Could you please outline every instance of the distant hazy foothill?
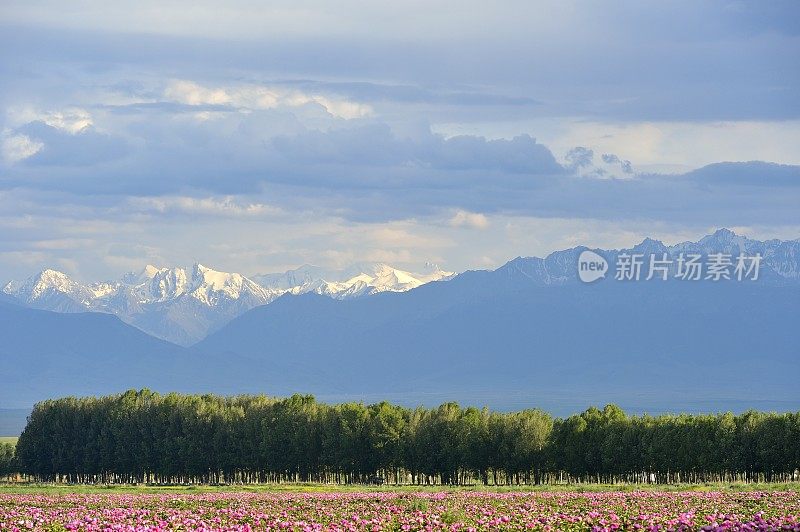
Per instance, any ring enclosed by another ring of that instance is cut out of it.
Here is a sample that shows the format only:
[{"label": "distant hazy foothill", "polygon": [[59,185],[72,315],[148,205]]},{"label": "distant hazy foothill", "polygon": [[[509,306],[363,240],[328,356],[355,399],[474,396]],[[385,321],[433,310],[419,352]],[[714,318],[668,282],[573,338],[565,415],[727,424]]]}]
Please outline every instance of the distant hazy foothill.
[{"label": "distant hazy foothill", "polygon": [[[88,288],[54,273],[7,285],[0,302],[0,368],[6,378],[0,392],[0,409],[25,408],[46,397],[110,393],[133,387],[194,392],[289,394],[295,392],[314,393],[323,400],[391,400],[404,404],[433,404],[448,400],[509,410],[536,406],[562,416],[590,404],[616,403],[631,411],[797,410],[800,406],[797,377],[800,366],[800,241],[754,241],[722,229],[700,241],[668,246],[649,238],[631,250],[593,250],[614,264],[619,254],[742,253],[763,256],[758,281],[664,281],[619,282],[610,277],[587,285],[577,280],[576,261],[584,246],[554,253],[545,258],[518,258],[493,271],[470,271],[455,276],[436,270],[427,278],[404,279],[392,269],[381,270],[395,282],[374,281],[382,276],[375,271],[356,282],[331,281],[308,271],[250,279],[197,266],[190,276],[181,270],[155,270],[108,287],[105,296],[97,284]],[[161,320],[167,328],[191,322],[195,315],[203,327],[182,329],[182,344],[190,335],[204,339],[188,348],[144,333]],[[350,289],[327,290],[340,282]],[[164,289],[155,298],[153,286]],[[201,330],[215,332],[203,338]]]}]

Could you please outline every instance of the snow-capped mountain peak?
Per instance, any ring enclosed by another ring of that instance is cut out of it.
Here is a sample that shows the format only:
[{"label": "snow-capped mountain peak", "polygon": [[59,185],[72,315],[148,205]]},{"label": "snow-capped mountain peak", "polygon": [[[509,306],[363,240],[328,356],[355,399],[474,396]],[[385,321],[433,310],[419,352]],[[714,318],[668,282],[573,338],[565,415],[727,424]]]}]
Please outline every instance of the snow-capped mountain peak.
[{"label": "snow-capped mountain peak", "polygon": [[438,264],[430,262],[426,262],[418,278],[422,280],[430,279],[431,280],[440,280],[452,277],[456,274],[453,272],[443,270]]},{"label": "snow-capped mountain peak", "polygon": [[385,263],[361,263],[349,268],[334,272],[329,272],[329,276],[317,280],[308,284],[308,289],[294,292],[311,291],[340,299],[344,299],[383,292],[400,292],[410,290],[429,282],[452,278],[456,274],[439,270],[422,274],[417,274],[395,268]]},{"label": "snow-capped mountain peak", "polygon": [[349,267],[337,270],[329,270],[315,266],[308,265],[280,274],[267,274],[255,276],[254,280],[266,288],[276,290],[284,290],[295,294],[309,292],[313,292],[341,299],[388,291],[405,291],[429,282],[452,278],[456,274],[442,270],[437,266],[426,264],[424,273],[418,274],[395,268],[385,263],[380,262],[370,263],[356,263]]},{"label": "snow-capped mountain peak", "polygon": [[[155,336],[184,345],[195,343],[237,316],[257,306],[268,304],[284,294],[318,293],[337,299],[346,299],[384,292],[404,292],[430,282],[452,279],[456,275],[428,262],[418,273],[396,268],[383,262],[367,262],[340,269],[330,269],[308,265],[284,272],[259,275],[249,278],[241,274],[219,271],[199,263],[189,268],[169,268],[147,265],[140,271],[127,274],[118,281],[81,284],[62,272],[47,269],[23,281],[11,281],[2,290],[28,306],[60,312],[77,312],[94,311],[111,313]],[[722,229],[695,242],[685,242],[669,246],[649,238],[629,250],[596,250],[612,264],[619,253],[668,254],[672,259],[682,253],[699,254],[721,253],[759,255],[763,258],[761,269],[764,282],[778,284],[800,282],[800,240],[752,240],[726,229]],[[544,258],[530,257],[514,259],[498,269],[498,273],[509,283],[531,283],[541,286],[555,286],[578,282],[575,269],[578,256],[586,247],[580,247],[554,252]]]},{"label": "snow-capped mountain peak", "polygon": [[192,273],[192,286],[194,290],[201,288],[206,288],[213,291],[229,291],[233,296],[237,290],[242,288],[247,279],[239,273],[230,273],[218,271],[198,263],[193,266]]},{"label": "snow-capped mountain peak", "polygon": [[375,270],[375,277],[371,280],[377,288],[390,290],[415,288],[423,283],[411,273],[401,270],[395,269],[385,264],[381,264]]},{"label": "snow-capped mountain peak", "polygon": [[29,291],[28,297],[35,300],[49,290],[53,290],[65,293],[68,293],[78,289],[79,285],[70,279],[65,273],[50,269],[46,269],[39,274],[27,287]]},{"label": "snow-capped mountain peak", "polygon": [[236,300],[244,296],[251,296],[261,300],[265,303],[271,300],[276,296],[275,292],[266,289],[255,282],[237,273],[220,272],[199,264],[194,264],[192,271],[191,286],[190,290],[191,296],[208,305],[214,305],[221,299]]},{"label": "snow-capped mountain peak", "polygon": [[28,303],[36,302],[49,294],[57,293],[73,295],[79,300],[85,299],[87,294],[83,294],[84,288],[64,273],[53,269],[46,269],[35,275],[23,281],[12,281],[6,284],[2,291]]},{"label": "snow-capped mountain peak", "polygon": [[141,271],[134,271],[126,273],[121,279],[121,283],[128,285],[138,285],[151,280],[162,271],[167,268],[159,268],[148,263]]},{"label": "snow-capped mountain peak", "polygon": [[181,268],[176,268],[172,269],[166,268],[159,269],[155,271],[151,268],[146,268],[143,274],[144,282],[131,287],[131,291],[137,295],[141,303],[161,302],[171,300],[181,296],[189,289],[189,282],[185,270]]},{"label": "snow-capped mountain peak", "polygon": [[151,279],[157,275],[160,272],[167,268],[159,268],[150,264],[147,264],[138,278],[145,279]]},{"label": "snow-capped mountain peak", "polygon": [[340,270],[331,270],[309,265],[278,274],[268,274],[251,279],[239,273],[222,272],[196,262],[190,269],[160,267],[149,264],[139,271],[126,274],[119,281],[101,282],[84,285],[55,270],[45,270],[24,281],[8,283],[3,290],[29,306],[62,312],[94,311],[111,313],[153,335],[178,343],[187,345],[202,339],[206,334],[253,307],[269,303],[286,293],[297,294],[314,292],[339,299],[344,299],[388,291],[405,291],[430,281],[451,278],[454,274],[426,267],[426,273],[419,275],[397,269],[383,263],[364,263]]}]

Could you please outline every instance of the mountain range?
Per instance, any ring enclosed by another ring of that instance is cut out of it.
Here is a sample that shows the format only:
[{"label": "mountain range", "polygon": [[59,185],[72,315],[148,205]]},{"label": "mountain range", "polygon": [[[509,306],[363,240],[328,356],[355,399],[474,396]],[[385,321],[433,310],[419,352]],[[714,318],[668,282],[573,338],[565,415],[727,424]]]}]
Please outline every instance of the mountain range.
[{"label": "mountain range", "polygon": [[148,264],[141,272],[125,274],[120,280],[80,284],[61,271],[47,269],[25,280],[7,282],[2,291],[30,308],[60,312],[100,312],[109,313],[153,336],[184,346],[195,343],[234,318],[257,306],[270,303],[282,295],[312,292],[340,299],[359,297],[386,291],[406,291],[431,281],[450,279],[454,273],[443,271],[434,265],[427,265],[424,274],[414,274],[380,263],[364,263],[340,270],[330,270],[308,265],[284,273],[258,275],[251,279],[237,273],[219,272],[197,263],[189,270],[181,268],[159,268]]},{"label": "mountain range", "polygon": [[[0,392],[0,408],[26,408],[37,400],[60,395],[110,393],[127,388],[269,394],[312,393],[326,401],[387,399],[406,404],[433,404],[450,400],[502,409],[541,407],[561,416],[594,404],[616,403],[633,412],[746,410],[800,410],[800,328],[800,240],[752,240],[722,229],[698,241],[668,246],[650,238],[627,250],[591,250],[607,260],[611,268],[624,253],[676,258],[682,254],[758,254],[763,258],[757,280],[680,281],[671,270],[669,280],[617,281],[612,274],[591,284],[578,281],[577,262],[585,246],[556,252],[544,258],[517,258],[493,271],[468,271],[439,282],[427,282],[408,289],[376,290],[369,297],[333,296],[317,289],[292,289],[318,283],[318,271],[308,268],[277,276],[256,276],[248,280],[198,271],[213,290],[207,293],[208,302],[224,296],[226,287],[235,286],[249,294],[275,294],[270,303],[251,307],[188,348],[153,337],[105,312],[72,312],[81,299],[65,296],[70,280],[59,277],[65,289],[51,294],[57,312],[32,309],[24,296],[3,295],[0,301],[0,373],[5,377]],[[196,298],[191,278],[165,272],[155,291],[146,292],[155,305],[182,286],[183,298]],[[11,284],[14,294],[45,294],[35,284]],[[103,298],[89,292],[86,301]],[[131,277],[124,286],[139,287]],[[123,294],[139,294],[126,288]]]},{"label": "mountain range", "polygon": [[[667,268],[670,278],[675,277],[679,255],[687,256],[695,254],[704,257],[718,253],[730,255],[732,263],[741,254],[747,257],[762,256],[759,271],[760,284],[771,284],[782,285],[800,283],[800,239],[787,241],[776,239],[761,241],[747,238],[727,229],[721,229],[712,234],[704,237],[695,242],[688,241],[668,246],[657,240],[646,238],[639,244],[630,249],[614,250],[591,249],[606,259],[613,268],[621,254],[645,255],[645,268],[651,255],[660,261],[665,256],[670,263]],[[512,279],[526,280],[537,285],[563,285],[576,284],[580,282],[576,273],[576,265],[580,253],[590,248],[583,246],[552,253],[545,258],[529,257],[519,257],[510,261],[496,271],[503,272]]]}]

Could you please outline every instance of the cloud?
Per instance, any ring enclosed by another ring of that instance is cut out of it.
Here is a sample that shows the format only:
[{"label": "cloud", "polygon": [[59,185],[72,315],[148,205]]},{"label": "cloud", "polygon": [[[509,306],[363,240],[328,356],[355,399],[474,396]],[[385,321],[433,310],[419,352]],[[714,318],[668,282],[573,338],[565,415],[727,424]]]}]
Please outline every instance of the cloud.
[{"label": "cloud", "polygon": [[542,175],[561,174],[563,170],[549,150],[529,135],[520,135],[508,140],[504,139],[496,139],[488,140],[482,137],[463,135],[440,140],[432,144],[433,148],[431,158],[433,164],[443,168],[458,169],[500,169],[515,173]]},{"label": "cloud", "polygon": [[543,105],[540,101],[526,95],[510,95],[498,94],[483,87],[457,88],[422,86],[386,82],[380,83],[364,81],[335,81],[302,80],[282,83],[287,86],[295,86],[304,90],[319,90],[345,95],[350,99],[380,105],[389,102],[407,104],[424,104],[432,110],[446,106],[468,106],[474,113],[478,107],[489,107],[498,106],[516,108]]},{"label": "cloud", "polygon": [[503,139],[490,140],[479,136],[460,135],[448,138],[427,131],[417,138],[398,138],[387,124],[368,124],[351,128],[342,128],[325,131],[314,130],[293,136],[282,136],[274,139],[273,144],[280,153],[293,161],[324,163],[411,166],[449,170],[494,170],[535,175],[547,175],[560,174],[564,171],[547,148],[528,135],[521,135],[509,140]]},{"label": "cloud", "polygon": [[565,155],[565,159],[567,162],[569,168],[576,170],[591,166],[593,162],[594,152],[588,148],[579,146],[573,148]]},{"label": "cloud", "polygon": [[609,174],[607,170],[597,164],[594,158],[594,151],[586,147],[575,147],[568,151],[564,158],[569,169],[577,175],[582,177],[597,178],[608,178],[614,176]]},{"label": "cloud", "polygon": [[630,161],[626,160],[621,160],[617,155],[613,154],[603,154],[602,157],[603,162],[609,165],[619,166],[622,172],[626,174],[633,174],[633,169]]},{"label": "cloud", "polygon": [[279,153],[294,163],[306,164],[325,163],[368,165],[388,166],[401,165],[414,160],[414,144],[408,139],[397,139],[387,124],[376,123],[347,128],[339,128],[327,131],[310,130],[294,135],[281,135],[272,139],[271,144]]},{"label": "cloud", "polygon": [[72,134],[78,133],[85,129],[94,125],[93,117],[88,110],[80,107],[68,106],[61,109],[52,110],[43,110],[33,106],[27,105],[6,108],[7,122],[14,127],[18,127],[25,124],[35,122],[42,122],[52,127],[66,132]]},{"label": "cloud", "polygon": [[701,184],[713,184],[723,186],[738,185],[764,187],[800,187],[800,166],[784,165],[755,161],[743,163],[734,163],[728,162],[712,164],[690,172],[685,175],[685,179]]},{"label": "cloud", "polygon": [[489,222],[486,216],[480,213],[473,213],[461,210],[459,210],[448,220],[448,224],[452,227],[465,227],[477,229],[484,229],[488,227]]},{"label": "cloud", "polygon": [[[159,71],[159,78],[209,79],[221,85],[219,77],[259,79],[267,75],[284,80],[317,80],[420,88],[422,92],[454,95],[491,94],[506,102],[529,97],[542,105],[515,105],[511,111],[517,117],[575,117],[611,121],[783,120],[800,117],[796,62],[798,9],[792,2],[778,2],[766,9],[761,2],[743,2],[743,10],[728,9],[728,2],[672,2],[655,8],[628,3],[575,7],[561,2],[502,4],[485,11],[474,4],[456,22],[447,3],[410,9],[384,4],[368,7],[350,2],[334,9],[323,3],[254,9],[252,2],[232,2],[222,10],[208,6],[187,8],[184,2],[165,2],[131,11],[120,6],[109,8],[90,3],[67,13],[54,2],[44,1],[33,7],[22,2],[4,3],[4,30],[0,35],[0,47],[16,52],[7,61],[8,71],[38,77],[37,64],[79,65],[81,75],[98,76],[98,64],[114,72],[126,67],[145,72]],[[476,111],[469,98],[454,98],[445,107],[461,106],[460,119],[470,121]],[[378,105],[387,100],[420,102],[420,96],[397,90],[395,95],[380,94],[371,101]],[[543,9],[549,13],[546,21],[539,16]]]},{"label": "cloud", "polygon": [[599,161],[595,159],[593,150],[586,147],[574,147],[568,151],[564,158],[566,162],[566,166],[576,174],[583,177],[602,178],[624,178],[631,177],[634,172],[630,161],[620,159],[617,155],[608,153],[602,154]]},{"label": "cloud", "polygon": [[[675,220],[712,225],[784,224],[793,214],[792,202],[798,201],[797,193],[780,190],[795,183],[796,167],[741,165],[700,171],[686,176],[629,173],[624,160],[609,151],[598,157],[586,146],[572,151],[562,167],[547,147],[526,135],[505,139],[489,139],[476,135],[443,136],[425,127],[395,130],[390,124],[374,118],[343,121],[327,116],[323,126],[282,109],[224,112],[204,120],[182,110],[175,112],[153,110],[131,115],[93,109],[92,124],[73,134],[40,121],[24,124],[10,132],[43,144],[39,151],[9,167],[0,180],[0,190],[25,190],[31,192],[24,213],[56,208],[71,210],[77,217],[90,216],[82,210],[114,205],[116,210],[103,216],[142,216],[155,221],[177,218],[217,219],[221,218],[270,219],[298,216],[332,216],[355,223],[375,223],[420,218],[450,222],[479,229],[482,221],[456,212],[479,213],[489,222],[498,215],[629,220]],[[758,194],[740,189],[758,183]]]},{"label": "cloud", "polygon": [[[64,138],[64,134],[69,135],[75,135],[85,132],[91,133],[93,122],[90,113],[84,109],[78,108],[67,108],[61,111],[40,112],[29,107],[20,109],[8,109],[9,122],[17,125],[13,128],[7,128],[2,134],[2,155],[6,163],[13,164],[28,159],[41,152],[45,146],[44,137],[59,137]],[[58,139],[55,144],[59,143]]]},{"label": "cloud", "polygon": [[283,214],[282,209],[259,203],[244,202],[231,196],[217,198],[213,197],[197,198],[182,196],[163,196],[161,197],[136,197],[128,199],[128,204],[133,212],[166,215],[195,215],[254,218],[263,217],[272,217]]},{"label": "cloud", "polygon": [[18,140],[12,141],[12,162],[22,162],[27,165],[36,166],[87,166],[121,157],[127,152],[124,141],[120,138],[98,132],[90,125],[82,124],[79,128],[73,123],[64,123],[54,126],[42,121],[34,121],[16,128],[10,138]]},{"label": "cloud", "polygon": [[32,156],[42,149],[44,145],[41,141],[31,139],[25,134],[3,134],[2,145],[2,156],[5,161],[12,164],[23,160]]},{"label": "cloud", "polygon": [[60,111],[46,113],[41,116],[39,120],[54,128],[65,131],[71,134],[77,134],[93,126],[92,117],[88,111],[78,108],[74,108]]},{"label": "cloud", "polygon": [[[12,0],[4,4],[0,48],[4,50],[0,104],[0,252],[33,251],[26,242],[71,242],[84,247],[48,251],[42,261],[80,260],[82,270],[136,262],[120,249],[166,260],[208,260],[240,270],[270,264],[291,266],[323,256],[355,261],[367,257],[459,257],[461,266],[471,267],[468,257],[489,257],[491,261],[587,235],[602,225],[610,242],[646,227],[671,233],[713,226],[794,227],[798,202],[797,168],[754,163],[700,167],[718,161],[764,161],[800,165],[800,72],[795,66],[800,34],[796,4],[749,2],[682,2],[643,6],[633,3],[574,6],[563,2],[541,4],[514,2],[481,9],[470,0],[457,21],[449,4],[428,3],[416,10],[397,4],[277,3],[268,8],[237,0],[222,8],[210,4],[147,0],[136,10],[87,2],[67,12],[51,0],[35,3]],[[0,267],[18,268],[10,258]]]},{"label": "cloud", "polygon": [[196,105],[209,104],[213,105],[230,104],[233,98],[222,88],[208,89],[190,81],[182,80],[177,80],[170,83],[165,90],[164,94],[167,99],[190,105]]},{"label": "cloud", "polygon": [[338,118],[351,119],[366,117],[372,114],[371,106],[331,95],[309,93],[287,87],[274,87],[252,84],[244,84],[220,87],[206,87],[190,80],[174,80],[168,84],[164,92],[164,97],[169,101],[194,106],[206,105],[217,106],[228,106],[238,109],[272,109],[282,107],[294,108],[310,105],[318,105],[331,115]]}]

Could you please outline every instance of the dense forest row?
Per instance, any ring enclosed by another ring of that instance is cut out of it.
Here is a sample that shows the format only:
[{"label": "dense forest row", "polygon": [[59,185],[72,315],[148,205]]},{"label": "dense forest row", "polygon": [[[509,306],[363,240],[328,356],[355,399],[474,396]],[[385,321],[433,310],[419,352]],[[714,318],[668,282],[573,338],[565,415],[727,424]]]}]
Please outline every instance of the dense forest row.
[{"label": "dense forest row", "polygon": [[15,472],[16,465],[14,455],[15,457],[15,448],[13,444],[5,442],[0,442],[0,478],[5,477]]},{"label": "dense forest row", "polygon": [[797,480],[800,467],[800,413],[768,414],[750,411],[743,414],[628,416],[613,404],[559,420],[535,408],[507,414],[447,403],[433,409],[409,409],[384,402],[368,406],[358,403],[325,406],[309,395],[278,399],[263,396],[161,395],[146,390],[99,398],[68,398],[37,403],[16,446],[16,456],[3,467],[16,470],[29,478],[42,481],[188,483],[311,481],[325,482],[470,483],[502,484],[565,481],[602,482],[694,482],[718,480]]}]

